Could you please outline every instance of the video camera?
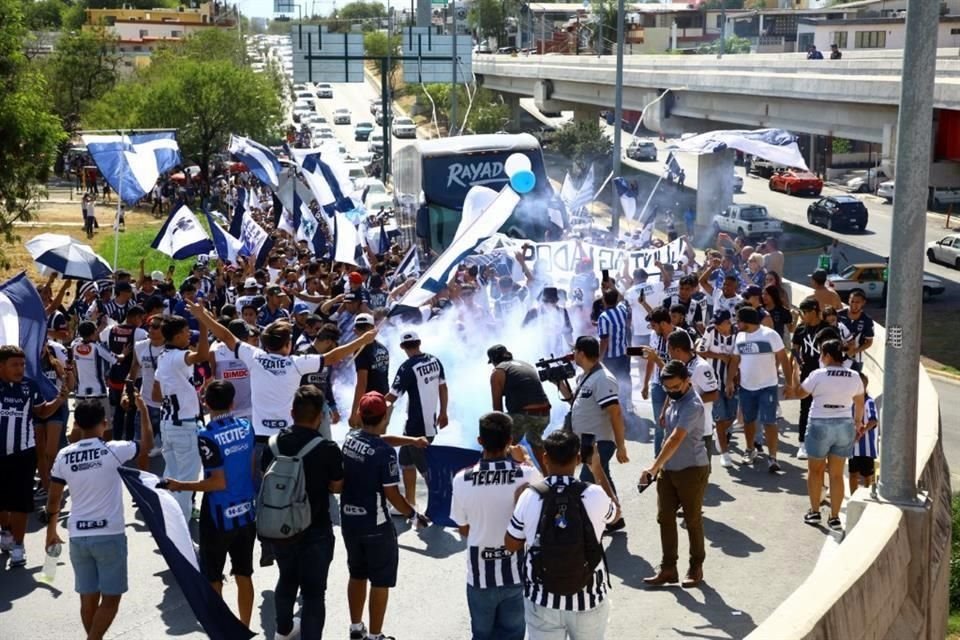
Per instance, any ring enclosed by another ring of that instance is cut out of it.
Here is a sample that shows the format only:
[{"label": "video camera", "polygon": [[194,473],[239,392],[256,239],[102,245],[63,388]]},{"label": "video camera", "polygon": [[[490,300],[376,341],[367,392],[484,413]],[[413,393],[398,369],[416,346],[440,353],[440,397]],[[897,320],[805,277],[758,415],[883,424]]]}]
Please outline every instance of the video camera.
[{"label": "video camera", "polygon": [[560,383],[572,378],[576,375],[572,354],[566,354],[559,357],[554,357],[551,353],[551,358],[538,360],[535,364],[541,382],[547,382]]}]

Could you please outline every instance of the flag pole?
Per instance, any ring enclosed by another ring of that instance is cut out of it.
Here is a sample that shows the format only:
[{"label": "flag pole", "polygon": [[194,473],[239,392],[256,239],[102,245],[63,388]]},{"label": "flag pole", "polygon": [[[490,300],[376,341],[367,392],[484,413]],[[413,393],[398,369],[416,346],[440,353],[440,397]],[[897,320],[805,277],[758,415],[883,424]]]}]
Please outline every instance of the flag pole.
[{"label": "flag pole", "polygon": [[117,209],[113,226],[115,239],[113,269],[115,273],[118,265],[119,241],[119,236],[120,216],[122,204],[122,188],[123,180],[121,179],[118,186],[118,198]]},{"label": "flag pole", "polygon": [[662,172],[646,200],[642,209],[637,217],[637,220],[643,220],[647,209],[654,195],[662,181],[664,176]]}]

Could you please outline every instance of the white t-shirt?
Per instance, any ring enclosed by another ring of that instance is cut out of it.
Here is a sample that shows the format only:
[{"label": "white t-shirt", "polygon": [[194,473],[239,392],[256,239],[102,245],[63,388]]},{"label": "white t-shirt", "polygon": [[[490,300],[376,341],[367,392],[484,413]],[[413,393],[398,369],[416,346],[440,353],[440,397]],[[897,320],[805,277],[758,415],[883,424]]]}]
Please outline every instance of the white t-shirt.
[{"label": "white t-shirt", "polygon": [[192,380],[194,372],[194,366],[186,362],[187,350],[167,347],[158,357],[155,375],[155,380],[159,383],[163,401],[163,421],[178,424],[184,420],[197,420],[201,415],[201,411],[198,394]]},{"label": "white t-shirt", "polygon": [[[701,400],[704,395],[719,390],[719,384],[712,367],[705,359],[695,355],[692,360],[687,363],[687,369],[690,374],[691,383]],[[712,402],[702,402],[704,409],[704,436],[713,436]]]},{"label": "white t-shirt", "polygon": [[51,480],[69,486],[71,503],[68,530],[70,538],[123,534],[125,526],[123,508],[122,482],[117,469],[138,454],[138,443],[124,441],[104,442],[97,437],[83,439],[62,449],[58,454],[52,467]]},{"label": "white t-shirt", "polygon": [[736,308],[742,301],[741,295],[736,294],[729,298],[725,297],[721,289],[718,287],[714,289],[712,302],[714,311],[715,312],[724,310],[729,312],[732,317],[736,318]]},{"label": "white t-shirt", "polygon": [[812,395],[812,403],[809,416],[813,418],[848,418],[852,417],[853,398],[864,393],[862,382],[858,373],[842,366],[830,366],[816,369],[801,384],[802,388]]},{"label": "white t-shirt", "polygon": [[632,332],[634,336],[649,336],[653,331],[646,319],[648,313],[639,300],[640,293],[643,292],[645,301],[652,309],[661,305],[663,300],[662,287],[657,287],[655,283],[649,283],[635,284],[623,295],[630,307],[631,312]]},{"label": "white t-shirt", "polygon": [[252,397],[250,371],[245,363],[235,355],[234,350],[230,349],[225,343],[217,342],[212,346],[211,351],[215,358],[216,372],[215,379],[229,381],[234,386],[235,392],[232,412],[236,415],[242,417],[250,417],[252,410]]},{"label": "white t-shirt", "polygon": [[784,350],[784,346],[781,336],[773,329],[760,325],[755,332],[740,331],[737,335],[735,342],[736,350],[740,357],[739,371],[740,375],[740,384],[742,388],[752,391],[778,386],[779,381],[776,354]]},{"label": "white t-shirt", "polygon": [[141,390],[141,395],[146,405],[153,408],[161,408],[161,403],[152,399],[152,391],[156,373],[157,359],[165,347],[163,344],[157,345],[152,345],[149,339],[139,341],[134,343],[134,350],[137,360],[140,365],[140,374],[142,379]]},{"label": "white t-shirt", "polygon": [[247,366],[250,372],[251,393],[253,402],[252,418],[256,436],[269,436],[274,434],[280,429],[292,424],[291,412],[294,395],[299,386],[303,375],[319,373],[323,366],[324,360],[322,355],[316,354],[287,356],[270,353],[246,343],[238,343],[237,355]]}]

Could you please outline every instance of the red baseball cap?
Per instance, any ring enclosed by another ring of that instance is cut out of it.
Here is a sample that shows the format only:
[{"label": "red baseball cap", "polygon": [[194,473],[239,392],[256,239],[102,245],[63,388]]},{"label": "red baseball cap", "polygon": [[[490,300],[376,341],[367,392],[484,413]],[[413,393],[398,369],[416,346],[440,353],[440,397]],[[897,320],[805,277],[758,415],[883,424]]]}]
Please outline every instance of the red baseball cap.
[{"label": "red baseball cap", "polygon": [[351,284],[360,284],[363,282],[364,278],[362,274],[358,272],[354,271],[349,274],[348,279]]},{"label": "red baseball cap", "polygon": [[386,402],[384,397],[380,392],[372,391],[363,395],[359,403],[359,412],[361,416],[369,418],[380,417],[386,414],[387,410]]}]

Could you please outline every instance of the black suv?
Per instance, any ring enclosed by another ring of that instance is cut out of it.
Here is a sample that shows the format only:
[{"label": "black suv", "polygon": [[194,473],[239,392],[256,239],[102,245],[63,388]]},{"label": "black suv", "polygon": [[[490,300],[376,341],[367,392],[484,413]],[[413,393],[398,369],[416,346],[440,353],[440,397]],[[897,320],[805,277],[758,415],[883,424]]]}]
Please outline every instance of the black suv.
[{"label": "black suv", "polygon": [[824,197],[809,205],[807,212],[807,220],[809,224],[823,226],[830,230],[842,228],[859,231],[865,230],[868,222],[868,211],[863,202],[852,196],[841,195]]}]

